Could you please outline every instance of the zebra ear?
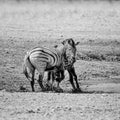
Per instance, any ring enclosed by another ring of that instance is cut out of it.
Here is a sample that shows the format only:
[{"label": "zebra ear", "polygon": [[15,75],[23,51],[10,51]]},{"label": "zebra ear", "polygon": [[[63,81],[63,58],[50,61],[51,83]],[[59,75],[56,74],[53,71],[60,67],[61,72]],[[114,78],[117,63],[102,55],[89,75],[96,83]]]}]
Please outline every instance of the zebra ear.
[{"label": "zebra ear", "polygon": [[81,42],[77,42],[76,44],[75,42],[75,46],[76,46]]}]

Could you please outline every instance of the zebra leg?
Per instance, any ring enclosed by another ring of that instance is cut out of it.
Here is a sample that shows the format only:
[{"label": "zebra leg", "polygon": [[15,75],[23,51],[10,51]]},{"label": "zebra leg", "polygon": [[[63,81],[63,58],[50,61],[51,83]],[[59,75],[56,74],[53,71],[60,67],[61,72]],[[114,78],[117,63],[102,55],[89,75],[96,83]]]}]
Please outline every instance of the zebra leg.
[{"label": "zebra leg", "polygon": [[61,73],[61,77],[60,82],[65,78],[64,71],[65,70],[61,70],[60,73]]},{"label": "zebra leg", "polygon": [[61,85],[59,85],[61,81],[65,78],[64,71],[65,70],[61,70],[58,72],[58,76],[59,76],[57,81],[58,83],[57,82],[57,87],[59,92],[63,92],[63,89],[59,86]]},{"label": "zebra leg", "polygon": [[55,73],[53,72],[51,72],[52,82],[51,88],[53,92],[54,90],[54,84],[53,86],[55,78]]},{"label": "zebra leg", "polygon": [[73,76],[70,69],[68,69],[69,76],[69,80],[73,88],[73,90],[76,90],[76,88],[73,81]]},{"label": "zebra leg", "polygon": [[34,60],[36,68],[39,74],[38,83],[42,90],[43,91],[47,90],[44,88],[42,81],[43,83],[43,79],[45,70],[47,63],[46,62],[38,61],[36,60],[35,62]]},{"label": "zebra leg", "polygon": [[29,76],[25,76],[29,79],[27,80],[30,80],[31,87],[33,92],[35,91],[34,86],[34,78],[35,72],[35,68],[30,68],[32,69],[29,69],[27,74],[30,74],[31,76],[32,77]]},{"label": "zebra leg", "polygon": [[34,74],[33,72],[31,80],[32,78],[31,82],[30,80],[32,91],[34,92],[35,91],[34,88]]},{"label": "zebra leg", "polygon": [[53,73],[52,76],[52,81],[54,81],[52,82],[56,81],[56,87],[53,86],[53,82],[52,84],[52,89],[56,91],[57,92],[63,92],[63,91],[60,87],[59,85],[62,79],[63,81],[64,77],[64,71],[59,70],[57,71],[51,72]]},{"label": "zebra leg", "polygon": [[41,86],[42,91],[45,91],[46,90],[43,85],[42,80],[43,82],[43,74],[39,74],[39,78],[38,81],[40,88]]},{"label": "zebra leg", "polygon": [[77,81],[77,76],[75,70],[75,68],[73,66],[71,69],[71,72],[74,77],[74,79],[76,83],[77,90],[81,91],[80,87],[79,86],[78,79]]},{"label": "zebra leg", "polygon": [[52,88],[52,86],[50,82],[52,76],[52,72],[50,71],[48,71],[47,78],[46,89],[51,90]]},{"label": "zebra leg", "polygon": [[57,92],[61,92],[64,91],[60,88],[59,84],[61,83],[57,81],[57,86],[55,90]]},{"label": "zebra leg", "polygon": [[51,73],[52,74],[50,70],[48,73],[47,81],[50,81],[51,77]]},{"label": "zebra leg", "polygon": [[[55,77],[57,76],[58,77],[56,73],[56,71],[51,71],[50,74],[51,72],[51,76],[50,76],[52,79],[52,88],[51,86],[53,92],[54,90],[58,92],[59,90],[58,91],[59,87],[59,82],[56,80],[59,79]],[[54,86],[54,83],[55,79],[57,83],[57,87]]]}]

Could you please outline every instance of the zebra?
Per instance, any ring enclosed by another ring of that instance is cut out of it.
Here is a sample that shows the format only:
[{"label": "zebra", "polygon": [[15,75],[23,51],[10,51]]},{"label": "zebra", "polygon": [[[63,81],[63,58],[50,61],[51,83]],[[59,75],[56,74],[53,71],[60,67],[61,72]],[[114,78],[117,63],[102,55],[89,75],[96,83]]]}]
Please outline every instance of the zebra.
[{"label": "zebra", "polygon": [[[58,84],[65,78],[64,71],[67,70],[69,74],[69,80],[73,88],[73,92],[82,92],[80,88],[77,80],[77,76],[75,70],[74,65],[70,66],[72,65],[65,67],[64,65],[64,70],[54,71],[48,71],[47,81],[47,85],[48,89],[49,87],[53,90],[54,90],[53,85],[55,79],[58,83]],[[52,78],[52,84],[50,87],[50,83],[49,83]],[[76,83],[76,87],[73,81],[73,77]],[[80,43],[78,41],[78,43],[76,45]],[[57,46],[54,47],[57,48]]]},{"label": "zebra", "polygon": [[[67,39],[66,39],[62,42],[61,46],[56,49],[51,49],[44,47],[38,47],[31,49],[33,50],[28,51],[24,58],[23,68],[23,72],[28,80],[30,80],[30,84],[31,84],[32,91],[35,91],[34,86],[34,82],[35,70],[37,70],[39,74],[38,82],[40,87],[41,87],[42,91],[46,90],[45,89],[42,83],[45,70],[46,71],[64,71],[64,67],[67,66],[71,65],[72,66],[74,64],[75,60],[76,49],[76,45],[73,39],[71,38]],[[58,84],[58,88],[60,88],[59,85],[59,81]],[[71,81],[73,81],[72,79]],[[70,74],[71,76],[71,73]]]}]

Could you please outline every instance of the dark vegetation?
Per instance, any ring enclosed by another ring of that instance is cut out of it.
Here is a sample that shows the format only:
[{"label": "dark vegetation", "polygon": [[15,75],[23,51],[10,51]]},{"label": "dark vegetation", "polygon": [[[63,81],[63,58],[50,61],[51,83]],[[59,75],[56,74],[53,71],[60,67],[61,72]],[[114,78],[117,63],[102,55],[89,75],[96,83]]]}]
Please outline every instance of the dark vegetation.
[{"label": "dark vegetation", "polygon": [[[110,40],[106,42],[103,40],[99,40],[103,42],[101,42],[97,43],[92,41],[98,41],[96,40],[90,40],[86,43],[82,43],[82,45],[80,47],[85,46],[85,49],[81,50],[81,53],[80,50],[77,54],[77,59],[80,60],[80,59],[82,60],[93,61],[91,60],[100,61],[115,62],[119,62],[120,60],[120,42],[116,40]],[[86,48],[87,46],[88,48],[88,49]]]}]

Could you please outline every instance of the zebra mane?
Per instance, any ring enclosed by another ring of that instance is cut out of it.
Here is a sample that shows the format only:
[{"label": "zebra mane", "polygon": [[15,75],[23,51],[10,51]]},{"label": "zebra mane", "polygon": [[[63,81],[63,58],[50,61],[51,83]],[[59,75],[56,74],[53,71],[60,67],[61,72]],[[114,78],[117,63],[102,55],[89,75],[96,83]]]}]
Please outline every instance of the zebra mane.
[{"label": "zebra mane", "polygon": [[55,45],[54,48],[62,54],[60,55],[64,55],[65,53],[66,48],[64,48],[66,47],[62,44],[58,45]]}]

